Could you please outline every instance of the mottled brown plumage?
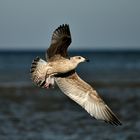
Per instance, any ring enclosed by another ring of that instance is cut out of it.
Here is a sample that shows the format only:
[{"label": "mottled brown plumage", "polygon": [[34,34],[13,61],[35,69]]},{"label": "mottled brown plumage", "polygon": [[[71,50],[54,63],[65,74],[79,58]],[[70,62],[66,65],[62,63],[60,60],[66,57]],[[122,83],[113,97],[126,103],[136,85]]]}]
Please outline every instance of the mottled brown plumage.
[{"label": "mottled brown plumage", "polygon": [[[114,125],[121,125],[121,123],[114,113],[111,110],[101,98],[95,90],[87,83],[80,78],[75,71],[75,70],[79,63],[83,62],[87,60],[80,56],[72,57],[70,59],[68,58],[67,49],[71,42],[71,35],[69,27],[67,24],[59,26],[53,33],[52,37],[51,44],[46,53],[46,55],[47,63],[43,60],[36,59],[32,64],[31,72],[32,74],[32,78],[34,82],[36,81],[43,87],[46,82],[46,69],[47,69],[46,65],[52,67],[55,72],[53,76],[57,84],[62,91],[73,100],[76,102],[86,110],[90,115],[99,120],[104,120],[104,121]],[[42,79],[41,82],[37,79]]]},{"label": "mottled brown plumage", "polygon": [[62,24],[64,25],[60,25],[53,33],[50,47],[48,48],[46,57],[48,61],[53,61],[59,59],[61,57],[68,57],[67,50],[68,46],[70,45],[72,40],[71,39],[71,35],[69,27],[69,25],[65,24],[66,25]]}]

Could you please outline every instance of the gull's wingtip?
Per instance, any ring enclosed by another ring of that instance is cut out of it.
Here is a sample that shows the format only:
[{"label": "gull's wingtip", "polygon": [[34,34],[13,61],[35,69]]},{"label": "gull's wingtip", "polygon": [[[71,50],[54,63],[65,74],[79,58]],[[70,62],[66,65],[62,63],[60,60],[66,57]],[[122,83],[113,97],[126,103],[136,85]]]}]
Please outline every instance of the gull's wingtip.
[{"label": "gull's wingtip", "polygon": [[105,122],[111,123],[109,124],[116,126],[122,125],[121,121],[119,120],[115,114],[111,111],[109,107],[107,107],[106,110],[106,112],[108,116],[109,120]]}]

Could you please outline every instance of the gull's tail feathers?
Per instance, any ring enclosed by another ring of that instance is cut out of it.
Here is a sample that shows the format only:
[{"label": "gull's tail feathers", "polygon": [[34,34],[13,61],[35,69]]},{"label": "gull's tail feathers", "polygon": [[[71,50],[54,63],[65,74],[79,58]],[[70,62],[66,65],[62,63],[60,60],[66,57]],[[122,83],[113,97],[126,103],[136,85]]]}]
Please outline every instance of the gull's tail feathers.
[{"label": "gull's tail feathers", "polygon": [[47,64],[47,62],[42,59],[38,57],[37,57],[33,60],[30,71],[31,75],[31,78],[36,85],[40,87],[44,87],[44,86],[46,82],[45,79],[46,81],[46,74],[49,67]]}]

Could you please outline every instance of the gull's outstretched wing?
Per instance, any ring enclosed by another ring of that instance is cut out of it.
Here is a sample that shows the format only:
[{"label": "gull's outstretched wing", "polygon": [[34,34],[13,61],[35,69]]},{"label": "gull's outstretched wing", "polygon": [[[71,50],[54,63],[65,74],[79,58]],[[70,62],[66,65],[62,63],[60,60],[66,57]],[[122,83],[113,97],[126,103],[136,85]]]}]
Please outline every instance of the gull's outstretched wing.
[{"label": "gull's outstretched wing", "polygon": [[73,100],[83,107],[89,114],[99,120],[103,120],[106,122],[108,122],[115,125],[121,125],[121,123],[114,113],[111,110],[105,103],[98,94],[90,85],[85,82],[73,71],[74,72],[72,72],[68,74],[61,75],[61,77],[57,77],[55,80],[61,90],[68,96]]},{"label": "gull's outstretched wing", "polygon": [[60,26],[53,32],[53,33],[50,47],[48,49],[46,55],[46,57],[48,61],[52,61],[58,59],[60,58],[58,57],[66,57],[68,56],[67,51],[67,49],[71,42],[71,36],[69,26],[70,25],[64,24]]}]

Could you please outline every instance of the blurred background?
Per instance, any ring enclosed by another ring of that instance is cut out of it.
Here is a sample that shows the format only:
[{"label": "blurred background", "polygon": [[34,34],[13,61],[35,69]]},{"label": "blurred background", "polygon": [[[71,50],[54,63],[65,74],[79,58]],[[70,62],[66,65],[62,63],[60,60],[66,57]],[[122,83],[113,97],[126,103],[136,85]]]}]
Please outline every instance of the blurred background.
[{"label": "blurred background", "polygon": [[[135,0],[131,1],[125,0],[119,0],[115,1],[107,0],[89,0],[85,1],[47,0],[26,0],[22,1],[16,0],[0,1],[0,140],[7,140],[79,140],[77,139],[88,140],[96,139],[103,140],[136,140],[140,139],[140,115],[139,111],[140,105],[140,33],[140,7],[139,9],[140,1]],[[58,26],[66,23],[70,25],[72,39],[72,43],[69,49],[69,56],[80,55],[90,58],[90,63],[81,64],[77,69],[79,75],[94,87],[115,113],[119,117],[123,124],[123,126],[115,127],[100,121],[97,121],[92,117],[78,105],[63,94],[56,85],[54,89],[42,89],[35,86],[30,79],[30,66],[33,59],[37,56],[45,58],[45,50],[49,47],[52,33]]]}]

